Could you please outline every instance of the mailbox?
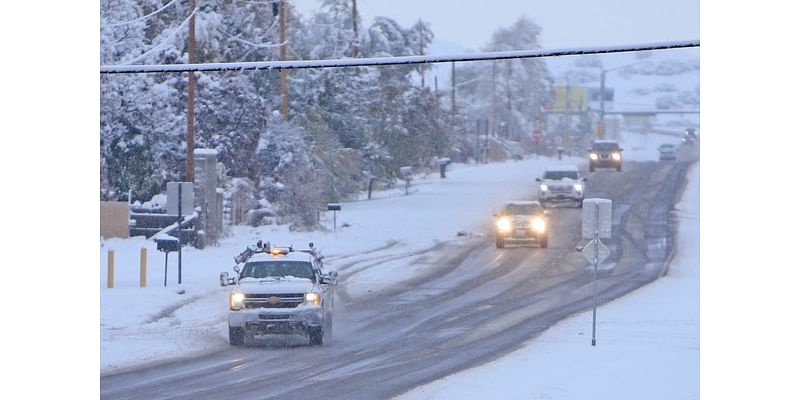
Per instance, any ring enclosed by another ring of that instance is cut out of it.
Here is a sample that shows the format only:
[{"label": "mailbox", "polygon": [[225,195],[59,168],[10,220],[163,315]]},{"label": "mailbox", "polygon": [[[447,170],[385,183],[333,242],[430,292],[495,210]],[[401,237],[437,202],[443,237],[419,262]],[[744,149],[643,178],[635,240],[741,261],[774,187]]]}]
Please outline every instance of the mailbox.
[{"label": "mailbox", "polygon": [[328,203],[327,206],[327,210],[330,211],[340,211],[341,209],[341,204],[339,203]]},{"label": "mailbox", "polygon": [[179,251],[179,240],[175,238],[160,238],[155,240],[157,245],[157,251],[170,252]]},{"label": "mailbox", "polygon": [[399,169],[401,176],[402,174],[405,178],[409,178],[411,176],[412,172],[412,167],[410,166],[404,166]]}]

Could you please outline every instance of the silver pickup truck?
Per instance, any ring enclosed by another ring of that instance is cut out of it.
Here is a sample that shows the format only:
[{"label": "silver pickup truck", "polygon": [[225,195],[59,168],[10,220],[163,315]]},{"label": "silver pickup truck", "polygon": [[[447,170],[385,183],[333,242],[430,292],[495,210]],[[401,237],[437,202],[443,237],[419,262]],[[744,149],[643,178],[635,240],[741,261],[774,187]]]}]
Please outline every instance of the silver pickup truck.
[{"label": "silver pickup truck", "polygon": [[334,312],[334,288],[338,282],[336,271],[325,272],[322,261],[323,257],[313,248],[313,243],[303,250],[273,247],[268,243],[259,242],[255,247],[249,247],[235,259],[237,265],[233,268],[237,275],[230,278],[227,272],[220,273],[220,284],[224,286],[233,285],[229,298],[229,341],[231,345],[249,344],[258,336],[273,334],[298,334],[307,336],[311,345],[321,345],[332,337]]}]

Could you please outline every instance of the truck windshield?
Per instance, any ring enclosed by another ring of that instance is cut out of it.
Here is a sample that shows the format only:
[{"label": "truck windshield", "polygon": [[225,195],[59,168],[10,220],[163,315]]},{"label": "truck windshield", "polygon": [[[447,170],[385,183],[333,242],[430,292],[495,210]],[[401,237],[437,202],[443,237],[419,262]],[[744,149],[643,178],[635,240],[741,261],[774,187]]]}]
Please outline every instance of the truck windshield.
[{"label": "truck windshield", "polygon": [[544,179],[551,180],[560,180],[564,178],[575,180],[579,179],[578,178],[578,171],[546,171],[544,175]]},{"label": "truck windshield", "polygon": [[515,204],[508,204],[504,210],[504,214],[509,215],[532,215],[538,213],[540,213],[542,209],[540,205],[533,204],[529,205]]},{"label": "truck windshield", "polygon": [[311,263],[304,261],[255,261],[246,263],[242,271],[241,278],[255,278],[260,279],[271,278],[275,278],[279,279],[292,277],[297,278],[304,278],[315,282],[315,275]]},{"label": "truck windshield", "polygon": [[593,151],[594,150],[605,151],[617,150],[620,148],[619,147],[618,143],[614,142],[594,142],[592,146]]}]

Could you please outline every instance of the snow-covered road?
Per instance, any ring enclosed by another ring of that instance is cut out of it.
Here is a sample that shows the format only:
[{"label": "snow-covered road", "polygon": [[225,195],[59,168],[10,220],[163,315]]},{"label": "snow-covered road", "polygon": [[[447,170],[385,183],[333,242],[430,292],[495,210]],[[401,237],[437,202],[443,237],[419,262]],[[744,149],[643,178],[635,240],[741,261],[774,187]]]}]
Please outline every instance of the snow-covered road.
[{"label": "snow-covered road", "polygon": [[598,347],[590,347],[592,313],[587,312],[560,322],[542,335],[532,339],[522,348],[496,361],[448,377],[416,389],[398,398],[404,400],[484,398],[525,399],[598,399],[626,398],[635,399],[699,399],[700,360],[699,315],[699,163],[690,170],[686,192],[675,208],[674,215],[679,221],[676,253],[670,263],[667,275],[654,283],[598,309]]}]

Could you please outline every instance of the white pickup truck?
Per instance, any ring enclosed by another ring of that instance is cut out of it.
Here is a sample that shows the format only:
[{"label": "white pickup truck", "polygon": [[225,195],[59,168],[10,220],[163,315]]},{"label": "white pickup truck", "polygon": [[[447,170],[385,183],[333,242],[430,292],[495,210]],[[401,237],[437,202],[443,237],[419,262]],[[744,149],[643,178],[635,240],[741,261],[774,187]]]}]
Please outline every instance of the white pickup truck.
[{"label": "white pickup truck", "polygon": [[231,345],[241,345],[250,343],[258,336],[270,334],[298,334],[307,336],[311,345],[321,345],[332,338],[334,310],[334,288],[338,282],[336,271],[324,272],[321,255],[309,243],[309,249],[299,249],[273,247],[268,243],[259,242],[255,247],[249,247],[235,259],[237,264],[234,268],[238,275],[229,278],[227,271],[220,274],[220,285],[233,285],[229,298],[229,341]]}]

